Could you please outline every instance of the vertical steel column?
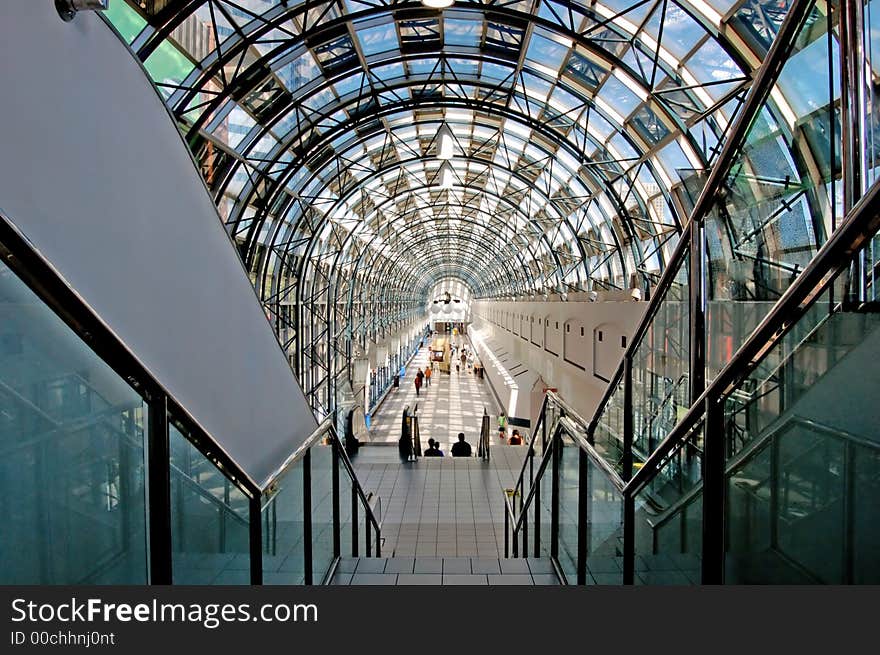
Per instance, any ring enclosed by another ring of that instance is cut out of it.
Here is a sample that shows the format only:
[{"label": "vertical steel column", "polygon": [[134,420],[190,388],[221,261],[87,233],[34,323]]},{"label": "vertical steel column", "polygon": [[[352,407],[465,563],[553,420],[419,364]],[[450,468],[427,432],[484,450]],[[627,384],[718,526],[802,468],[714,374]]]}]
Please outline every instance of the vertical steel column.
[{"label": "vertical steel column", "polygon": [[[842,159],[844,213],[845,217],[862,196],[868,178],[865,159],[866,129],[864,114],[866,107],[863,0],[841,0],[841,13],[839,22],[841,79]],[[847,301],[859,304],[867,300],[865,253],[863,249],[856,256],[850,272],[850,285]]]},{"label": "vertical steel column", "polygon": [[249,520],[250,574],[252,585],[261,585],[263,582],[262,550],[261,513],[261,495],[257,492],[249,501]]},{"label": "vertical steel column", "polygon": [[167,402],[167,398],[162,392],[148,401],[148,455],[150,582],[157,585],[167,585],[172,583],[172,543],[171,520],[170,459],[170,444]]},{"label": "vertical steel column", "polygon": [[725,475],[725,443],[723,405],[718,399],[708,398],[706,402],[705,430],[703,468],[703,492],[702,525],[703,539],[702,584],[722,584],[724,576],[726,504]]},{"label": "vertical steel column", "polygon": [[577,585],[586,585],[586,560],[588,549],[588,524],[589,514],[588,510],[589,494],[589,460],[586,451],[579,448],[578,498],[577,553]]},{"label": "vertical steel column", "polygon": [[339,474],[340,458],[339,449],[341,445],[338,439],[334,436],[332,443],[332,481],[333,525],[333,551],[334,557],[341,557],[341,524],[340,501],[340,493]]},{"label": "vertical steel column", "polygon": [[313,585],[313,561],[312,525],[311,471],[310,461],[311,450],[307,450],[302,458],[303,470],[303,508],[304,512],[303,516],[304,572],[304,585]]}]

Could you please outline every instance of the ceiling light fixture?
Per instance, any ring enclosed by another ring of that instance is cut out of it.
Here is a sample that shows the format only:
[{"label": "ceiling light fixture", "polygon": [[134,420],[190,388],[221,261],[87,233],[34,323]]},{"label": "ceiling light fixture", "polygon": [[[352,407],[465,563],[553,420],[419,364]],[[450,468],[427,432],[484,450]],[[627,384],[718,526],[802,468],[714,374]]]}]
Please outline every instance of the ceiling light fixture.
[{"label": "ceiling light fixture", "polygon": [[422,4],[427,7],[437,9],[441,9],[449,7],[454,4],[454,0],[422,0]]},{"label": "ceiling light fixture", "polygon": [[454,134],[447,124],[444,123],[439,129],[437,133],[437,158],[443,160],[448,160],[453,158],[454,152]]}]

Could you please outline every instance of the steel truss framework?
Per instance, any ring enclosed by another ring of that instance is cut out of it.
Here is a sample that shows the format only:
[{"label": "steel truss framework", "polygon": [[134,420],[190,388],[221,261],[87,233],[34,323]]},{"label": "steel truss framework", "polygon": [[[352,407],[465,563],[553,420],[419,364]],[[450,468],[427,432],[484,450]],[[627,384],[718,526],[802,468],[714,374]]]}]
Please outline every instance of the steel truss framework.
[{"label": "steel truss framework", "polygon": [[[417,2],[236,0],[129,0],[111,18],[153,77],[186,136],[269,315],[317,414],[331,411],[338,383],[348,377],[352,354],[424,315],[428,296],[440,280],[456,279],[477,299],[643,286],[648,291],[662,273],[757,70],[787,12],[788,2],[754,0],[694,2],[663,0],[460,2],[445,11],[429,10]],[[796,276],[834,223],[838,161],[833,148],[837,97],[805,102],[796,80],[783,81],[762,116],[767,128],[724,187],[745,209],[720,221],[708,247],[740,261]],[[818,29],[802,39],[801,52],[826,46],[824,62],[833,79],[834,31]],[[448,127],[454,138],[452,159],[439,159],[439,131]],[[828,8],[821,2],[813,8],[809,21],[827,24]],[[441,165],[448,161],[454,174],[450,186],[441,186]]]}]

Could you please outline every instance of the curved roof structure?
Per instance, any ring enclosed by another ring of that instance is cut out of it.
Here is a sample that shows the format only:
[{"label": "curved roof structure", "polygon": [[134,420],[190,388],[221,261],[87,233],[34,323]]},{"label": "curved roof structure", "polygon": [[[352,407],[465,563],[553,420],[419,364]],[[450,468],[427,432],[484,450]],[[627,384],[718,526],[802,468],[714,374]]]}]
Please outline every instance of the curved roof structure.
[{"label": "curved roof structure", "polygon": [[[350,0],[126,0],[112,5],[109,17],[154,78],[197,158],[206,181],[284,345],[290,348],[306,389],[317,389],[341,370],[356,343],[380,337],[386,328],[423,311],[429,295],[442,280],[458,280],[475,299],[648,286],[664,268],[694,200],[787,9],[787,0],[460,1],[439,11],[414,1]],[[829,105],[805,102],[804,82],[793,77],[787,89],[782,79],[766,115],[774,146],[763,155],[798,172],[827,169],[808,144],[799,146],[792,136],[802,119]],[[816,225],[806,225],[796,248],[787,242],[776,254],[814,245]],[[834,38],[818,29],[826,69]],[[763,219],[757,225],[729,236],[740,248]],[[810,187],[825,186],[818,172]],[[805,36],[802,53],[814,44]],[[764,245],[760,257],[774,259]]]}]

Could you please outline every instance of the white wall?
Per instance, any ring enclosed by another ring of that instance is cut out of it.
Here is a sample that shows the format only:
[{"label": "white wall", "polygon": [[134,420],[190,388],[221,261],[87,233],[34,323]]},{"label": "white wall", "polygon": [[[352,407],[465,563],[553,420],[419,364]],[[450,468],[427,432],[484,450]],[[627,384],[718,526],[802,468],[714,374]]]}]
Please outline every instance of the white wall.
[{"label": "white wall", "polygon": [[[509,361],[518,362],[541,377],[548,386],[557,388],[560,394],[587,418],[591,417],[607,386],[606,380],[616,371],[625,349],[620,337],[629,338],[648,306],[648,302],[621,302],[615,301],[581,302],[544,301],[526,302],[474,301],[472,334],[475,329],[481,339],[493,341],[499,349],[507,352]],[[521,388],[520,393],[528,397],[530,388]],[[498,395],[503,396],[502,390],[495,388]]]},{"label": "white wall", "polygon": [[98,15],[84,11],[70,23],[63,23],[50,0],[3,0],[0,4],[0,118],[0,208],[189,413],[258,483],[317,426],[173,120],[132,55]]}]

